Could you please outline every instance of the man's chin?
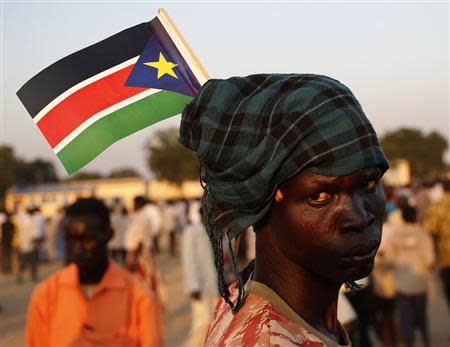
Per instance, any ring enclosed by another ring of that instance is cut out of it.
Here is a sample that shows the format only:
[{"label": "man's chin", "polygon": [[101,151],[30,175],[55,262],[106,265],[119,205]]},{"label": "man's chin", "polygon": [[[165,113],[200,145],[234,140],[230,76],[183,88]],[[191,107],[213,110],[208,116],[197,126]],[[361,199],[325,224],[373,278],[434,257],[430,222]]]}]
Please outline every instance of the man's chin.
[{"label": "man's chin", "polygon": [[79,269],[79,277],[80,283],[85,284],[95,284],[100,282],[105,272],[100,269],[96,268],[85,269],[83,268],[84,269]]},{"label": "man's chin", "polygon": [[369,263],[353,268],[348,275],[348,280],[347,278],[346,282],[359,280],[366,277],[370,275],[372,271],[374,266],[374,262],[369,262]]}]

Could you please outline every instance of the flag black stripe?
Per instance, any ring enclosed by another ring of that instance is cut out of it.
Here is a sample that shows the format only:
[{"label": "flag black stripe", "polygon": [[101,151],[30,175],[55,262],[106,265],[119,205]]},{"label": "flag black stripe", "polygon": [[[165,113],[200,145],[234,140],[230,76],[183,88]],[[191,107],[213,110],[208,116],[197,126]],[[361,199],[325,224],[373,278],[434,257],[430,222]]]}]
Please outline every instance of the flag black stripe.
[{"label": "flag black stripe", "polygon": [[124,30],[106,39],[63,58],[48,67],[33,77],[20,88],[17,94],[27,110],[33,118],[47,105],[54,99],[73,86],[103,71],[141,54],[150,35],[150,22],[146,22]]}]

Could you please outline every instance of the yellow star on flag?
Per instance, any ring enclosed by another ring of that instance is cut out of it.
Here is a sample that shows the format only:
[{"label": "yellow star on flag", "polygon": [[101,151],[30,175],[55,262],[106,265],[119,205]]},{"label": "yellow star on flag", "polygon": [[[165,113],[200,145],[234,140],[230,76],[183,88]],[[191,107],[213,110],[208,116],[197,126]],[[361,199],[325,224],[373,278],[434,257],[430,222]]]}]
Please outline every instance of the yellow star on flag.
[{"label": "yellow star on flag", "polygon": [[153,62],[147,62],[143,64],[158,69],[157,78],[158,79],[167,74],[178,79],[178,78],[173,69],[175,67],[179,65],[172,62],[168,62],[162,53],[160,51],[159,57],[159,61]]}]

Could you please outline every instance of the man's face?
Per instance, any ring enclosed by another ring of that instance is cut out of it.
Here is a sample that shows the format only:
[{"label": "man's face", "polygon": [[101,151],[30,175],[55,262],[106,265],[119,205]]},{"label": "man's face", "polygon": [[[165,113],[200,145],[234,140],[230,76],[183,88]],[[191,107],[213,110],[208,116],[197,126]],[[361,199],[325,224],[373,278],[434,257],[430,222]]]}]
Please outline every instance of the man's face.
[{"label": "man's face", "polygon": [[103,226],[99,217],[93,214],[82,215],[84,216],[70,217],[65,217],[64,224],[64,228],[66,247],[68,253],[69,261],[75,263],[79,268],[80,272],[88,272],[93,269],[98,265],[104,263],[106,257],[107,260],[107,250],[106,246],[110,236],[109,231]]},{"label": "man's face", "polygon": [[345,176],[325,176],[306,171],[300,173],[279,187],[283,197],[273,205],[269,219],[269,226],[274,233],[276,245],[287,258],[312,273],[338,284],[367,276],[372,270],[375,255],[380,243],[385,203],[384,194],[380,183],[381,171],[377,168],[360,170]]}]

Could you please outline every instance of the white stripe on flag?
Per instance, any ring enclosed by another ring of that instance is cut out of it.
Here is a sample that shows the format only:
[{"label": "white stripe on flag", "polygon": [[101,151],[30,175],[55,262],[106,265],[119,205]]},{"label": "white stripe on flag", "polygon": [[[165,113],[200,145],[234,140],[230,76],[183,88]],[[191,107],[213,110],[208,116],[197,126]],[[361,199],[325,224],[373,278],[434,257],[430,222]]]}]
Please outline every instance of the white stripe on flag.
[{"label": "white stripe on flag", "polygon": [[56,154],[60,151],[75,138],[79,135],[90,126],[102,118],[116,111],[140,100],[153,94],[155,94],[161,91],[160,89],[148,89],[127,99],[122,101],[103,110],[92,116],[81,124],[68,135],[59,143],[52,149]]},{"label": "white stripe on flag", "polygon": [[44,116],[56,106],[72,94],[88,85],[109,75],[125,68],[136,63],[139,57],[140,56],[136,56],[111,68],[101,72],[73,86],[61,94],[42,109],[33,119],[35,123],[39,122]]}]

